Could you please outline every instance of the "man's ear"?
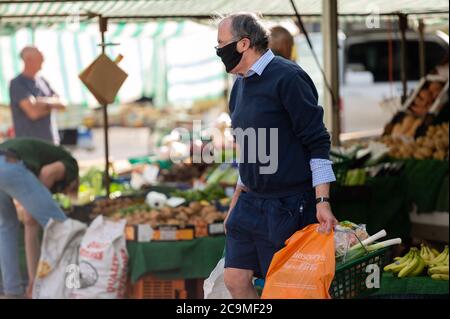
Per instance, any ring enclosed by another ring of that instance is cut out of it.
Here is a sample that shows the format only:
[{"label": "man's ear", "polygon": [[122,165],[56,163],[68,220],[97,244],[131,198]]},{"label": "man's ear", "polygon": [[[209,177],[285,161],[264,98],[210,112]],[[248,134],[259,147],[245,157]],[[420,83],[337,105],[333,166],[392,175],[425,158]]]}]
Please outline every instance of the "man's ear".
[{"label": "man's ear", "polygon": [[240,39],[242,40],[238,42],[238,48],[237,46],[238,52],[242,53],[249,49],[251,44],[250,41],[251,40],[247,38]]}]

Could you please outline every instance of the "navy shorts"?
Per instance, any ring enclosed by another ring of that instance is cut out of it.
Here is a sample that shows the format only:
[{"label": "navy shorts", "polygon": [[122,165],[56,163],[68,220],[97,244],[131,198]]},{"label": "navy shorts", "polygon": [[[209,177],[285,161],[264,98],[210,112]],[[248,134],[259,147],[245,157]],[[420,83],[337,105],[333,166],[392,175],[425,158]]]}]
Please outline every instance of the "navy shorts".
[{"label": "navy shorts", "polygon": [[299,195],[280,198],[262,198],[251,193],[242,192],[226,224],[227,233],[226,240],[225,268],[233,268],[253,270],[256,277],[265,278],[267,272],[274,254],[285,246],[285,242],[292,234],[310,224],[317,222],[316,213],[315,195],[312,189]]}]

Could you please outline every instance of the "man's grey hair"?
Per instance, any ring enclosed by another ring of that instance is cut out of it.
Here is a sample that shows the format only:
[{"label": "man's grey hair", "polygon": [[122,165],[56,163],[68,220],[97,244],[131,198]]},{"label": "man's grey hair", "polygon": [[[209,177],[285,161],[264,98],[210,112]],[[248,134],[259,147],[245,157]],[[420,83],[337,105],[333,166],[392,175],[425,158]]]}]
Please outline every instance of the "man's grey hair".
[{"label": "man's grey hair", "polygon": [[227,19],[231,19],[231,32],[235,40],[238,40],[244,38],[248,38],[250,41],[250,46],[254,48],[257,52],[264,52],[268,47],[268,41],[270,32],[264,25],[261,20],[261,16],[254,13],[242,12],[234,13],[219,17],[221,21]]}]

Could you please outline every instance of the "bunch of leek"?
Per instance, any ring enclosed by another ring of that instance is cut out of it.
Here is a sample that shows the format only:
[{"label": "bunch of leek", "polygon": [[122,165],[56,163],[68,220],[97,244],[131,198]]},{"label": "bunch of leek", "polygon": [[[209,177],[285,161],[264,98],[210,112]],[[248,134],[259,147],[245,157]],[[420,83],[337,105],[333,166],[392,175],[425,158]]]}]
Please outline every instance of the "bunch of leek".
[{"label": "bunch of leek", "polygon": [[399,244],[402,242],[400,238],[397,238],[375,243],[374,242],[379,239],[385,237],[387,234],[385,230],[382,230],[377,233],[358,243],[352,246],[344,256],[341,261],[346,262],[360,257],[367,253],[369,253],[380,249]]}]

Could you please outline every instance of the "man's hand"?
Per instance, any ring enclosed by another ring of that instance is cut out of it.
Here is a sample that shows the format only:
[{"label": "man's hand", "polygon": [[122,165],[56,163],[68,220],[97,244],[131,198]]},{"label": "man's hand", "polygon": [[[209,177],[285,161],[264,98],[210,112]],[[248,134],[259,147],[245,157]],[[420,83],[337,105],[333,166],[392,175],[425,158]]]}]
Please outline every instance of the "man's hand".
[{"label": "man's hand", "polygon": [[66,108],[63,103],[62,104],[60,100],[57,96],[54,96],[50,97],[38,97],[37,100],[39,102],[48,105],[49,108],[53,110],[62,111],[64,111]]},{"label": "man's hand", "polygon": [[[317,219],[320,224],[319,231],[329,233],[334,227],[338,222],[332,213],[330,204],[327,202],[321,202],[316,205],[316,209],[317,213],[316,215]],[[330,187],[328,183],[324,183],[326,184],[321,184],[316,186],[316,198],[323,197],[329,197],[329,189]]]},{"label": "man's hand", "polygon": [[324,202],[317,204],[316,209],[317,213],[316,215],[317,219],[320,224],[319,229],[320,232],[329,233],[338,223],[337,219],[334,216],[331,210],[330,204],[327,202]]}]

